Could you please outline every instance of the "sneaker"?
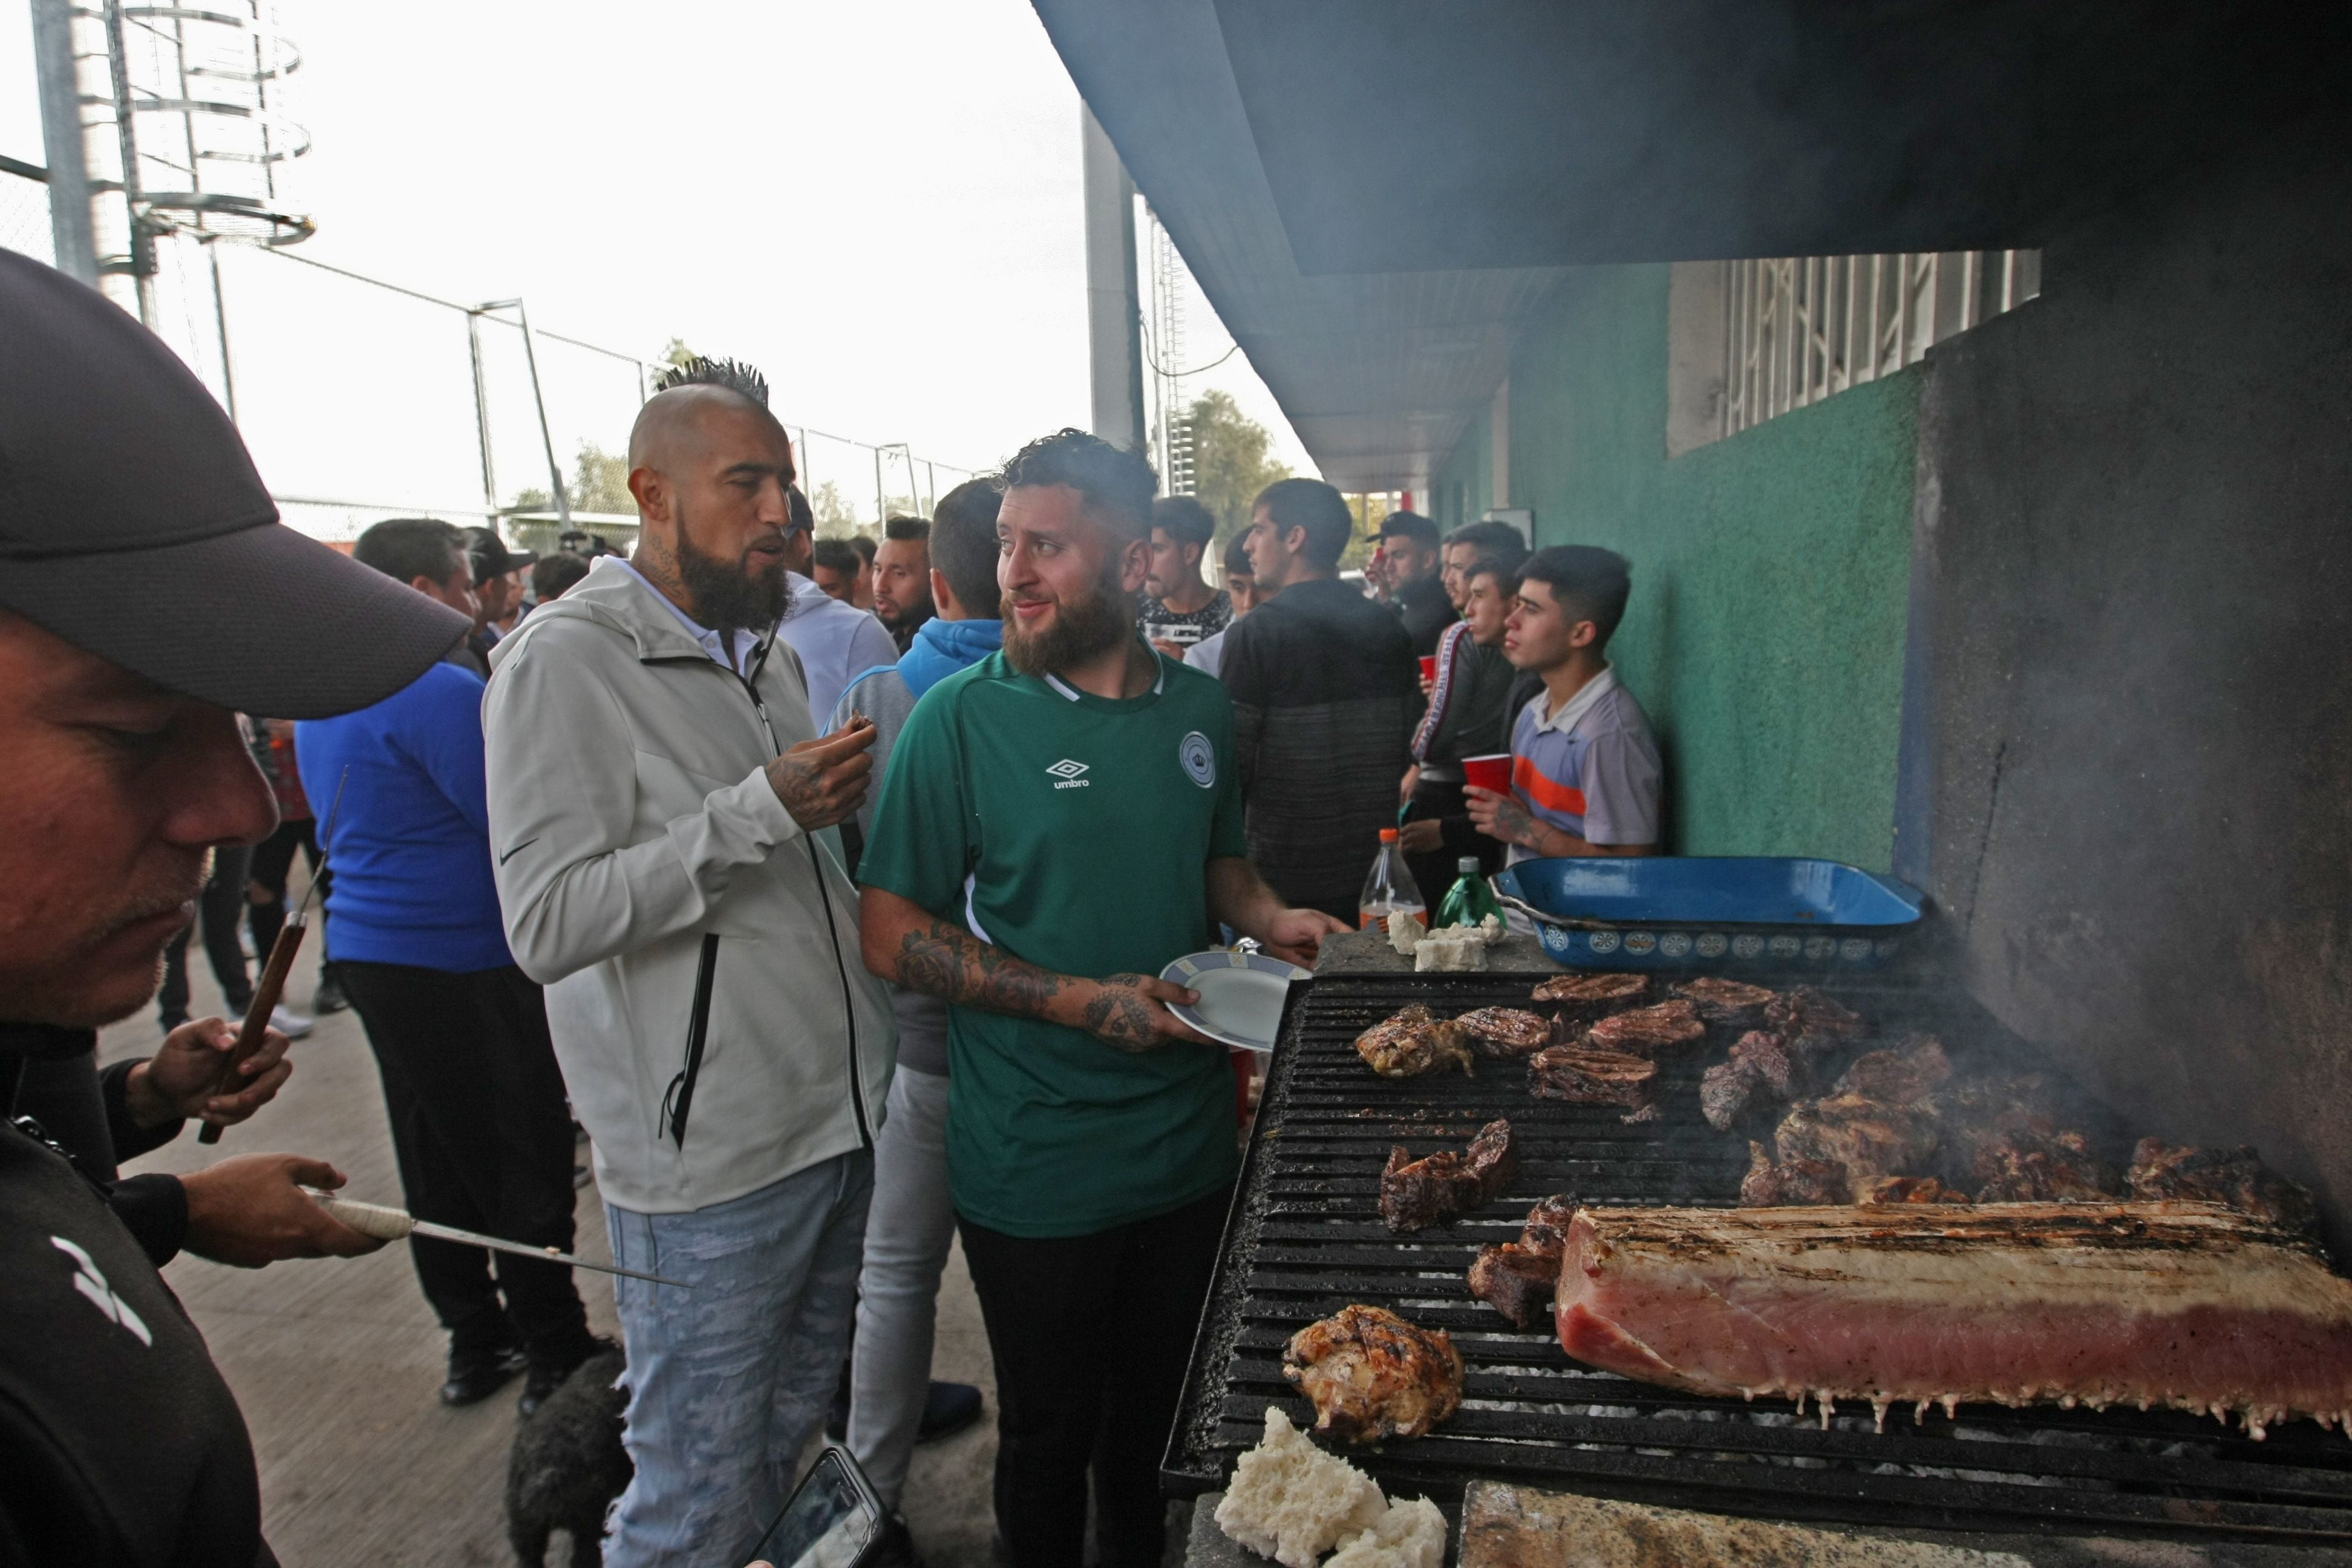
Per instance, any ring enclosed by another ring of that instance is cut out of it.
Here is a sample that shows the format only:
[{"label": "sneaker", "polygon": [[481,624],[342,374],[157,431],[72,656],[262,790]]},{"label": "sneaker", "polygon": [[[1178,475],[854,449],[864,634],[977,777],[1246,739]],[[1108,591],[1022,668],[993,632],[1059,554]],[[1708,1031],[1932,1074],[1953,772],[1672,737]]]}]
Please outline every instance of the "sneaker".
[{"label": "sneaker", "polygon": [[474,1405],[490,1396],[527,1366],[527,1357],[518,1345],[470,1352],[451,1352],[446,1378],[439,1392],[440,1402],[453,1408]]},{"label": "sneaker", "polygon": [[949,1436],[975,1424],[982,1414],[982,1395],[976,1386],[947,1382],[933,1381],[929,1384],[925,1409],[918,1427],[917,1443],[925,1443]]},{"label": "sneaker", "polygon": [[273,1009],[270,1018],[270,1026],[288,1037],[289,1040],[299,1040],[310,1035],[315,1027],[315,1021],[312,1017],[296,1013],[281,1005]]},{"label": "sneaker", "polygon": [[347,1010],[351,1005],[338,979],[331,972],[322,973],[314,991],[312,1005],[314,1016],[323,1016]]}]

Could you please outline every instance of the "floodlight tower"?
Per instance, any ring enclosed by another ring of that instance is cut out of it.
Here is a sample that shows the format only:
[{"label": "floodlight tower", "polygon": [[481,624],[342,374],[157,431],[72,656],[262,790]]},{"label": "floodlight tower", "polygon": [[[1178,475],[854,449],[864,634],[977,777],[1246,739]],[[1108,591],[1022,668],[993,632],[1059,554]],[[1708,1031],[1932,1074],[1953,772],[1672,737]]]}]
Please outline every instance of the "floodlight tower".
[{"label": "floodlight tower", "polygon": [[205,245],[218,312],[218,262],[211,246],[221,240],[283,247],[310,237],[315,226],[286,199],[285,166],[309,151],[308,132],[286,117],[284,83],[300,62],[278,26],[274,0],[205,0],[204,5],[33,0],[37,67],[51,180],[53,228],[59,264],[97,284],[152,328],[155,324],[156,239],[180,234]]}]

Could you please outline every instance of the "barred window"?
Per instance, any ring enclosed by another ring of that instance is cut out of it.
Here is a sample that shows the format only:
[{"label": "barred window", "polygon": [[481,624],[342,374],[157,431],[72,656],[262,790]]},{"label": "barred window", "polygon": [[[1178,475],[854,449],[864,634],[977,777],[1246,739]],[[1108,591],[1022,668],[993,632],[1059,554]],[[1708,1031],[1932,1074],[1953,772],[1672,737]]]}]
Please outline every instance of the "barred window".
[{"label": "barred window", "polygon": [[2039,292],[2041,257],[2034,249],[1787,258],[1679,264],[1674,268],[1668,445],[1671,457],[1917,363],[1928,347],[2021,304]]}]

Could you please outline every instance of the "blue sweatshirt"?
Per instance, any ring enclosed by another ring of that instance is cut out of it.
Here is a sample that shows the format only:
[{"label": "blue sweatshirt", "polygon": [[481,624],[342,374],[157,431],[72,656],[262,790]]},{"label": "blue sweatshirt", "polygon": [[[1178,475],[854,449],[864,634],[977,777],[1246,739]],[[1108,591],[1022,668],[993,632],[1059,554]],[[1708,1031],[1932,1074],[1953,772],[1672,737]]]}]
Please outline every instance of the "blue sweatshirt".
[{"label": "blue sweatshirt", "polygon": [[513,963],[504,934],[488,841],[484,741],[480,715],[485,682],[462,667],[443,661],[394,695],[362,711],[296,725],[296,759],[307,789],[315,788],[322,833],[331,809],[335,816],[325,851],[332,877],[328,900],[328,951],[335,959],[399,964],[458,973],[502,967]]}]

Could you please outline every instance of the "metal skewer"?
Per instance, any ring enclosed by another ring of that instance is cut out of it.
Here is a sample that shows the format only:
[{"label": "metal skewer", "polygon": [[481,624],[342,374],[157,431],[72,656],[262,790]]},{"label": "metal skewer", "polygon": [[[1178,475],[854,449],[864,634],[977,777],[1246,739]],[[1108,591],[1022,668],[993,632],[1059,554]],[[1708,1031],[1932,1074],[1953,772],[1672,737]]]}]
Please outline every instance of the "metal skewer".
[{"label": "metal skewer", "polygon": [[694,1288],[680,1281],[614,1265],[595,1262],[552,1247],[541,1247],[416,1219],[402,1210],[346,1198],[318,1189],[303,1188],[330,1215],[354,1230],[388,1241],[419,1236],[686,1289]]},{"label": "metal skewer", "polygon": [[[327,866],[327,847],[348,780],[348,764],[342,772],[320,844],[320,861],[299,906],[278,934],[240,1027],[236,1041],[218,1071],[213,1093],[218,1094],[234,1089],[237,1068],[260,1049],[265,1035],[303,940],[310,900],[317,891]],[[222,1124],[206,1122],[198,1133],[198,1142],[207,1145],[219,1142],[223,1131]]]}]

